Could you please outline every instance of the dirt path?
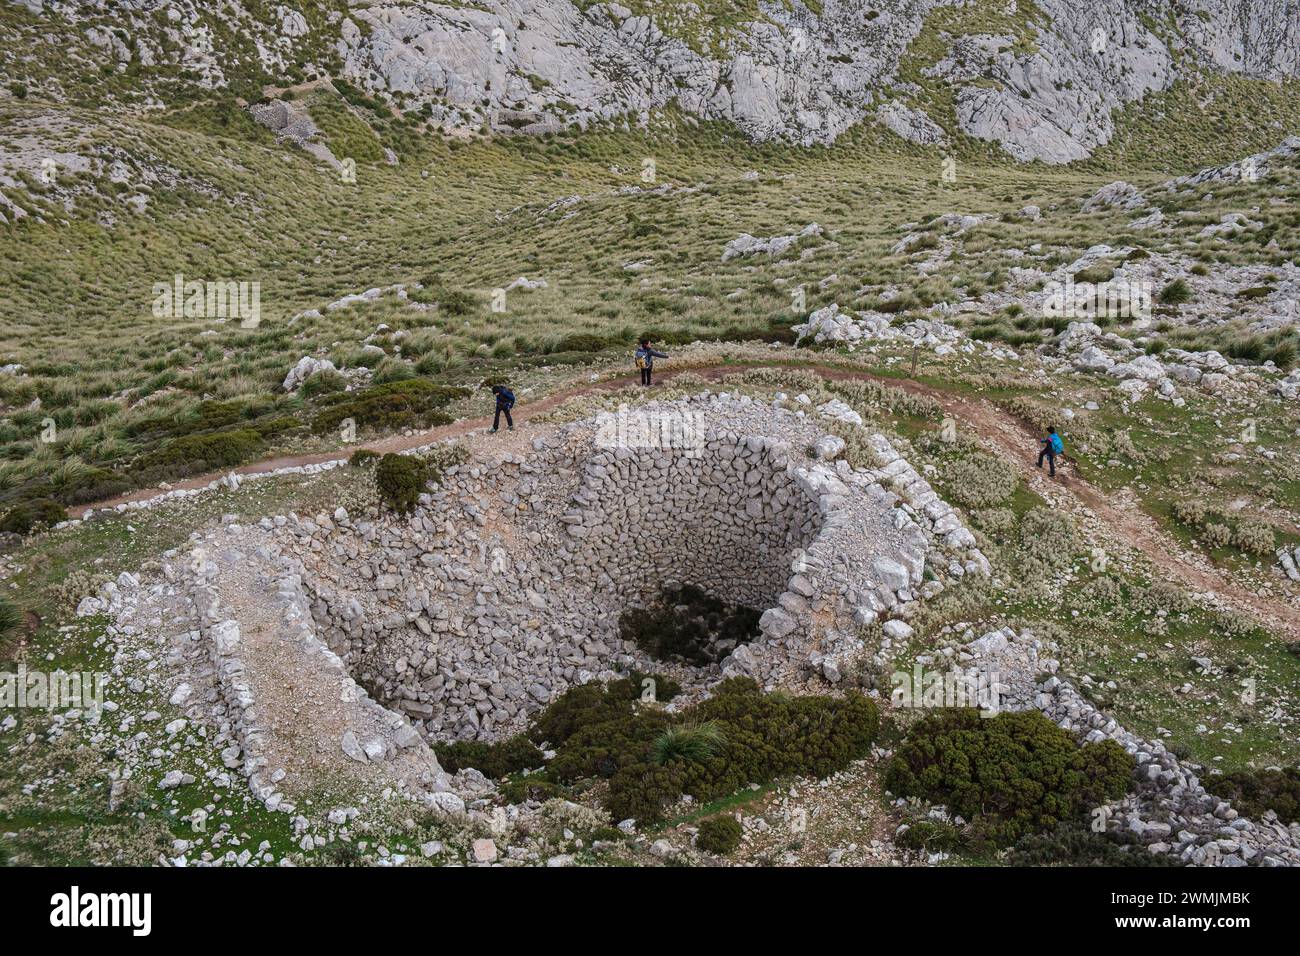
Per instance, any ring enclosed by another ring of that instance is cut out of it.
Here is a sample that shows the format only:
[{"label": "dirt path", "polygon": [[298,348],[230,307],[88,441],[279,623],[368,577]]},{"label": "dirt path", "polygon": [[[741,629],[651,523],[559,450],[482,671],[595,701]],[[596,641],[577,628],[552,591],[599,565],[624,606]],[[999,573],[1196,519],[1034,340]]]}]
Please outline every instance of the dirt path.
[{"label": "dirt path", "polygon": [[[1092,539],[1112,540],[1143,555],[1155,567],[1193,593],[1211,593],[1223,603],[1254,618],[1264,625],[1283,632],[1289,640],[1300,640],[1300,610],[1283,599],[1261,595],[1235,582],[1204,557],[1181,547],[1126,491],[1111,497],[1077,475],[1072,465],[1063,465],[1054,479],[1035,466],[1036,435],[1027,425],[991,403],[972,401],[920,383],[897,381],[900,388],[936,399],[948,415],[970,427],[994,452],[1018,466],[1030,488],[1054,506],[1070,513]],[[837,369],[830,378],[873,377],[844,375]]]},{"label": "dirt path", "polygon": [[[1219,601],[1285,634],[1289,640],[1300,640],[1300,610],[1280,598],[1262,596],[1237,583],[1203,557],[1186,551],[1128,496],[1119,495],[1115,501],[1064,466],[1054,480],[1035,467],[1033,455],[1037,439],[1028,426],[992,403],[956,396],[946,390],[910,380],[892,378],[837,366],[776,362],[694,367],[660,373],[659,382],[685,372],[714,380],[745,369],[786,367],[813,372],[829,380],[872,380],[936,399],[947,414],[973,431],[991,449],[1020,468],[1030,488],[1054,506],[1071,514],[1091,537],[1113,541],[1144,556],[1156,568],[1194,593],[1211,592]],[[242,476],[260,474],[290,467],[344,460],[360,448],[383,454],[407,450],[490,427],[492,416],[461,420],[410,435],[395,436],[325,452],[272,459],[185,480],[169,487],[184,489],[200,488],[232,471]],[[569,387],[514,409],[516,424],[543,414],[575,397],[612,391],[639,381],[631,376]],[[89,509],[110,508],[118,504],[156,497],[166,491],[156,487],[72,509],[70,513],[81,517]]]}]

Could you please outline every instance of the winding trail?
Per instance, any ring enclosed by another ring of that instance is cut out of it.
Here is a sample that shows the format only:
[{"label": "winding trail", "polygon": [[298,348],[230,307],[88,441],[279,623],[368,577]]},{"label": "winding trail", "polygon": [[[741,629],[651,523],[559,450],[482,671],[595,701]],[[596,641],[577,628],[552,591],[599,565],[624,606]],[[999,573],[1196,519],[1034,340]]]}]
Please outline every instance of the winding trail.
[{"label": "winding trail", "polygon": [[[685,372],[714,380],[753,368],[784,368],[812,372],[831,380],[871,380],[936,400],[947,415],[971,430],[989,450],[1018,467],[1030,488],[1056,508],[1071,514],[1092,541],[1106,541],[1142,555],[1158,572],[1192,592],[1251,617],[1293,641],[1300,640],[1300,610],[1280,596],[1262,595],[1236,582],[1203,556],[1187,551],[1149,516],[1129,493],[1122,492],[1113,498],[1078,476],[1071,465],[1064,465],[1053,480],[1034,466],[1037,437],[1025,423],[991,402],[969,399],[932,385],[838,366],[790,362],[757,362],[687,367],[659,373],[661,383]],[[274,458],[181,481],[170,486],[171,490],[201,488],[232,471],[241,476],[261,474],[289,467],[342,461],[361,448],[382,454],[402,451],[489,428],[492,417],[464,419],[409,435],[399,435],[312,454]],[[568,387],[514,409],[517,424],[548,412],[572,398],[612,391],[639,382],[630,376]],[[68,510],[79,518],[89,511],[160,496],[168,489],[150,488]]]}]

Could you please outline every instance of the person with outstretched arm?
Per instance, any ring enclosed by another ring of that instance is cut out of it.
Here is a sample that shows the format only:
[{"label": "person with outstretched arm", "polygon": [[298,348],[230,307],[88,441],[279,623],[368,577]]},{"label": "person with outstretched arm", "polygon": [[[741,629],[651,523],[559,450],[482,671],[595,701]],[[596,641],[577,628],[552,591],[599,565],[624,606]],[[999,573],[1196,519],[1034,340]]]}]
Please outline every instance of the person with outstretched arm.
[{"label": "person with outstretched arm", "polygon": [[641,373],[641,385],[646,386],[652,385],[652,371],[655,358],[665,358],[669,356],[652,348],[648,339],[642,339],[635,353],[636,364]]},{"label": "person with outstretched arm", "polygon": [[1049,476],[1054,478],[1056,459],[1058,455],[1063,455],[1063,443],[1057,432],[1055,427],[1049,427],[1047,437],[1039,440],[1043,447],[1038,457],[1037,466],[1041,470],[1045,456],[1049,465]]},{"label": "person with outstretched arm", "polygon": [[509,388],[503,385],[494,385],[491,389],[496,399],[494,421],[491,432],[496,433],[499,428],[499,424],[502,413],[504,412],[508,426],[508,431],[514,429],[511,411],[515,403],[515,395]]}]

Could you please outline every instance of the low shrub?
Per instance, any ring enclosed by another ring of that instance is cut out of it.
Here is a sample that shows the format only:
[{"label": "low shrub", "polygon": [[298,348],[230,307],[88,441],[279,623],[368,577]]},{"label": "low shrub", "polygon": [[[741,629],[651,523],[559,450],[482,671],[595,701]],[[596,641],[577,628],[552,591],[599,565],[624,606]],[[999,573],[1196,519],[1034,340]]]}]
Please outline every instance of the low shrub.
[{"label": "low shrub", "polygon": [[498,779],[527,770],[540,767],[545,763],[541,750],[523,733],[495,743],[474,740],[435,744],[434,750],[443,769],[449,773],[455,773],[472,767],[491,779]]},{"label": "low shrub", "polygon": [[348,462],[349,466],[359,468],[368,466],[373,464],[381,457],[379,453],[363,448],[357,450],[349,457]]},{"label": "low shrub", "polygon": [[250,401],[246,399],[235,399],[223,401],[211,400],[202,402],[196,407],[180,413],[176,417],[175,434],[187,434],[224,429],[249,421],[270,410],[271,404],[266,401]]},{"label": "low shrub", "polygon": [[741,605],[731,605],[690,584],[677,588],[663,590],[660,601],[648,608],[629,608],[619,618],[619,629],[622,639],[634,644],[658,660],[676,660],[703,666],[719,661],[739,644],[747,643],[757,636],[760,611]]},{"label": "low shrub", "polygon": [[539,774],[514,776],[500,785],[498,789],[504,799],[509,803],[518,804],[529,800],[543,802],[559,795],[560,789],[554,782]]},{"label": "low shrub", "polygon": [[1291,767],[1275,770],[1241,771],[1205,779],[1205,785],[1211,792],[1232,803],[1239,812],[1256,820],[1269,810],[1274,811],[1283,824],[1300,823],[1300,769]]},{"label": "low shrub", "polygon": [[921,820],[911,824],[903,833],[897,835],[894,842],[902,848],[933,853],[938,852],[949,853],[964,849],[966,842],[960,828],[951,823],[933,820]]},{"label": "low shrub", "polygon": [[473,294],[458,290],[440,287],[432,290],[438,304],[439,311],[445,314],[455,316],[461,316],[469,314],[477,309],[479,301]]},{"label": "low shrub", "polygon": [[260,420],[251,425],[251,429],[264,439],[299,428],[303,424],[293,416],[284,415]]},{"label": "low shrub", "polygon": [[1232,534],[1232,544],[1247,554],[1262,555],[1271,554],[1275,546],[1275,533],[1270,525],[1256,520],[1244,520],[1236,526]]},{"label": "low shrub", "polygon": [[1184,279],[1178,278],[1163,287],[1157,297],[1159,303],[1167,305],[1174,305],[1188,302],[1192,297],[1192,290]]},{"label": "low shrub", "polygon": [[1080,547],[1075,525],[1069,516],[1045,507],[1035,507],[1026,512],[1020,523],[1017,548],[1014,557],[1022,582],[1046,581],[1055,573],[1063,571],[1071,565]]},{"label": "low shrub", "polygon": [[610,779],[606,807],[616,820],[631,817],[641,821],[660,819],[665,809],[688,794],[698,802],[710,802],[750,784],[763,784],[781,776],[828,776],[865,755],[875,737],[879,721],[874,703],[856,692],[840,698],[789,696],[765,693],[749,678],[731,678],[714,688],[714,696],[687,710],[679,719],[685,722],[717,721],[727,741],[719,753],[700,759],[675,759],[663,764],[655,762],[653,748],[640,743],[638,734],[627,735],[632,747],[621,755],[621,765]]},{"label": "low shrub", "polygon": [[1195,528],[1202,526],[1206,521],[1210,513],[1204,502],[1198,499],[1184,499],[1175,502],[1171,507],[1171,515],[1180,523]]},{"label": "low shrub", "polygon": [[595,777],[609,780],[603,803],[614,819],[659,820],[665,809],[689,793],[698,803],[716,800],[753,783],[761,785],[784,776],[828,776],[866,754],[878,730],[878,713],[872,701],[856,692],[840,698],[764,694],[753,680],[733,677],[714,688],[714,696],[675,715],[642,702],[652,680],[658,701],[671,700],[681,689],[671,678],[636,673],[603,686],[594,682],[570,688],[534,719],[527,737],[557,751],[545,770],[545,779],[564,785]]},{"label": "low shrub", "polygon": [[1075,821],[1061,823],[1043,833],[1029,834],[1019,840],[1007,853],[1004,861],[1015,866],[1122,867],[1159,867],[1182,866],[1181,860],[1165,854],[1153,854],[1137,842],[1125,843],[1123,837],[1093,832],[1088,826]]},{"label": "low shrub", "polygon": [[419,457],[390,454],[382,455],[376,467],[376,485],[381,502],[391,510],[401,514],[409,514],[417,506],[419,494],[423,491],[427,478],[427,466]]},{"label": "low shrub", "polygon": [[727,814],[703,819],[699,824],[695,844],[698,849],[713,854],[724,855],[734,851],[741,841],[742,830],[739,821]]},{"label": "low shrub", "polygon": [[528,736],[536,742],[558,746],[567,742],[582,728],[624,719],[632,713],[632,704],[646,695],[661,704],[670,701],[680,693],[680,683],[665,675],[634,672],[629,677],[603,684],[592,682],[571,688],[545,708],[533,721]]},{"label": "low shrub", "polygon": [[58,502],[45,498],[36,498],[21,502],[9,510],[0,521],[0,531],[24,535],[43,527],[50,527],[69,518],[66,509]]},{"label": "low shrub", "polygon": [[191,475],[240,464],[255,457],[263,447],[261,435],[251,429],[245,428],[182,436],[169,440],[159,448],[142,456],[135,464],[134,470],[147,480],[153,477]]},{"label": "low shrub", "polygon": [[1228,547],[1232,542],[1233,535],[1232,530],[1228,525],[1212,521],[1204,526],[1201,537],[1204,545],[1212,550]]},{"label": "low shrub", "polygon": [[1017,471],[1004,461],[982,452],[975,452],[945,466],[943,473],[944,483],[951,497],[967,508],[985,508],[1003,503],[1014,494],[1019,480]]},{"label": "low shrub", "polygon": [[468,393],[463,389],[435,384],[426,379],[413,378],[374,385],[359,392],[327,394],[321,401],[323,408],[314,415],[311,428],[318,434],[337,430],[345,420],[351,419],[358,429],[369,428],[392,430],[410,427],[430,427],[450,423],[453,419],[440,409],[452,401]]},{"label": "low shrub", "polygon": [[553,351],[558,352],[599,352],[612,347],[620,343],[593,333],[575,333],[566,336],[558,341]]},{"label": "low shrub", "polygon": [[1006,712],[984,719],[974,709],[961,709],[927,716],[915,724],[886,767],[885,787],[898,796],[919,798],[945,807],[969,820],[978,840],[1007,846],[1023,836],[1048,829],[1060,822],[1083,819],[1089,809],[1127,793],[1134,766],[1133,758],[1113,741],[1082,745],[1038,711]]}]

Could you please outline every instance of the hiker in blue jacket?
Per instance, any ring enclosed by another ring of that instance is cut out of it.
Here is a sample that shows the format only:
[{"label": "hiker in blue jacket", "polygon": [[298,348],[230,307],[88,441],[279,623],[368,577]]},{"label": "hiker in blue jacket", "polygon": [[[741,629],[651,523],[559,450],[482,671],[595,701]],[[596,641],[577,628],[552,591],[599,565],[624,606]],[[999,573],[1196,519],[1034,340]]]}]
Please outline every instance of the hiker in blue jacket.
[{"label": "hiker in blue jacket", "polygon": [[510,389],[502,385],[494,385],[491,389],[495,396],[496,403],[495,408],[494,422],[491,432],[496,433],[499,428],[499,423],[502,412],[504,411],[509,431],[514,429],[511,411],[515,403],[515,395]]},{"label": "hiker in blue jacket", "polygon": [[654,358],[667,358],[668,354],[657,351],[651,347],[648,339],[642,339],[635,353],[636,364],[641,374],[641,385],[646,386],[651,385]]},{"label": "hiker in blue jacket", "polygon": [[1063,454],[1063,444],[1055,428],[1050,426],[1047,438],[1038,440],[1043,447],[1039,455],[1037,464],[1038,468],[1042,468],[1044,457],[1048,460],[1050,477],[1054,477],[1056,457]]}]

